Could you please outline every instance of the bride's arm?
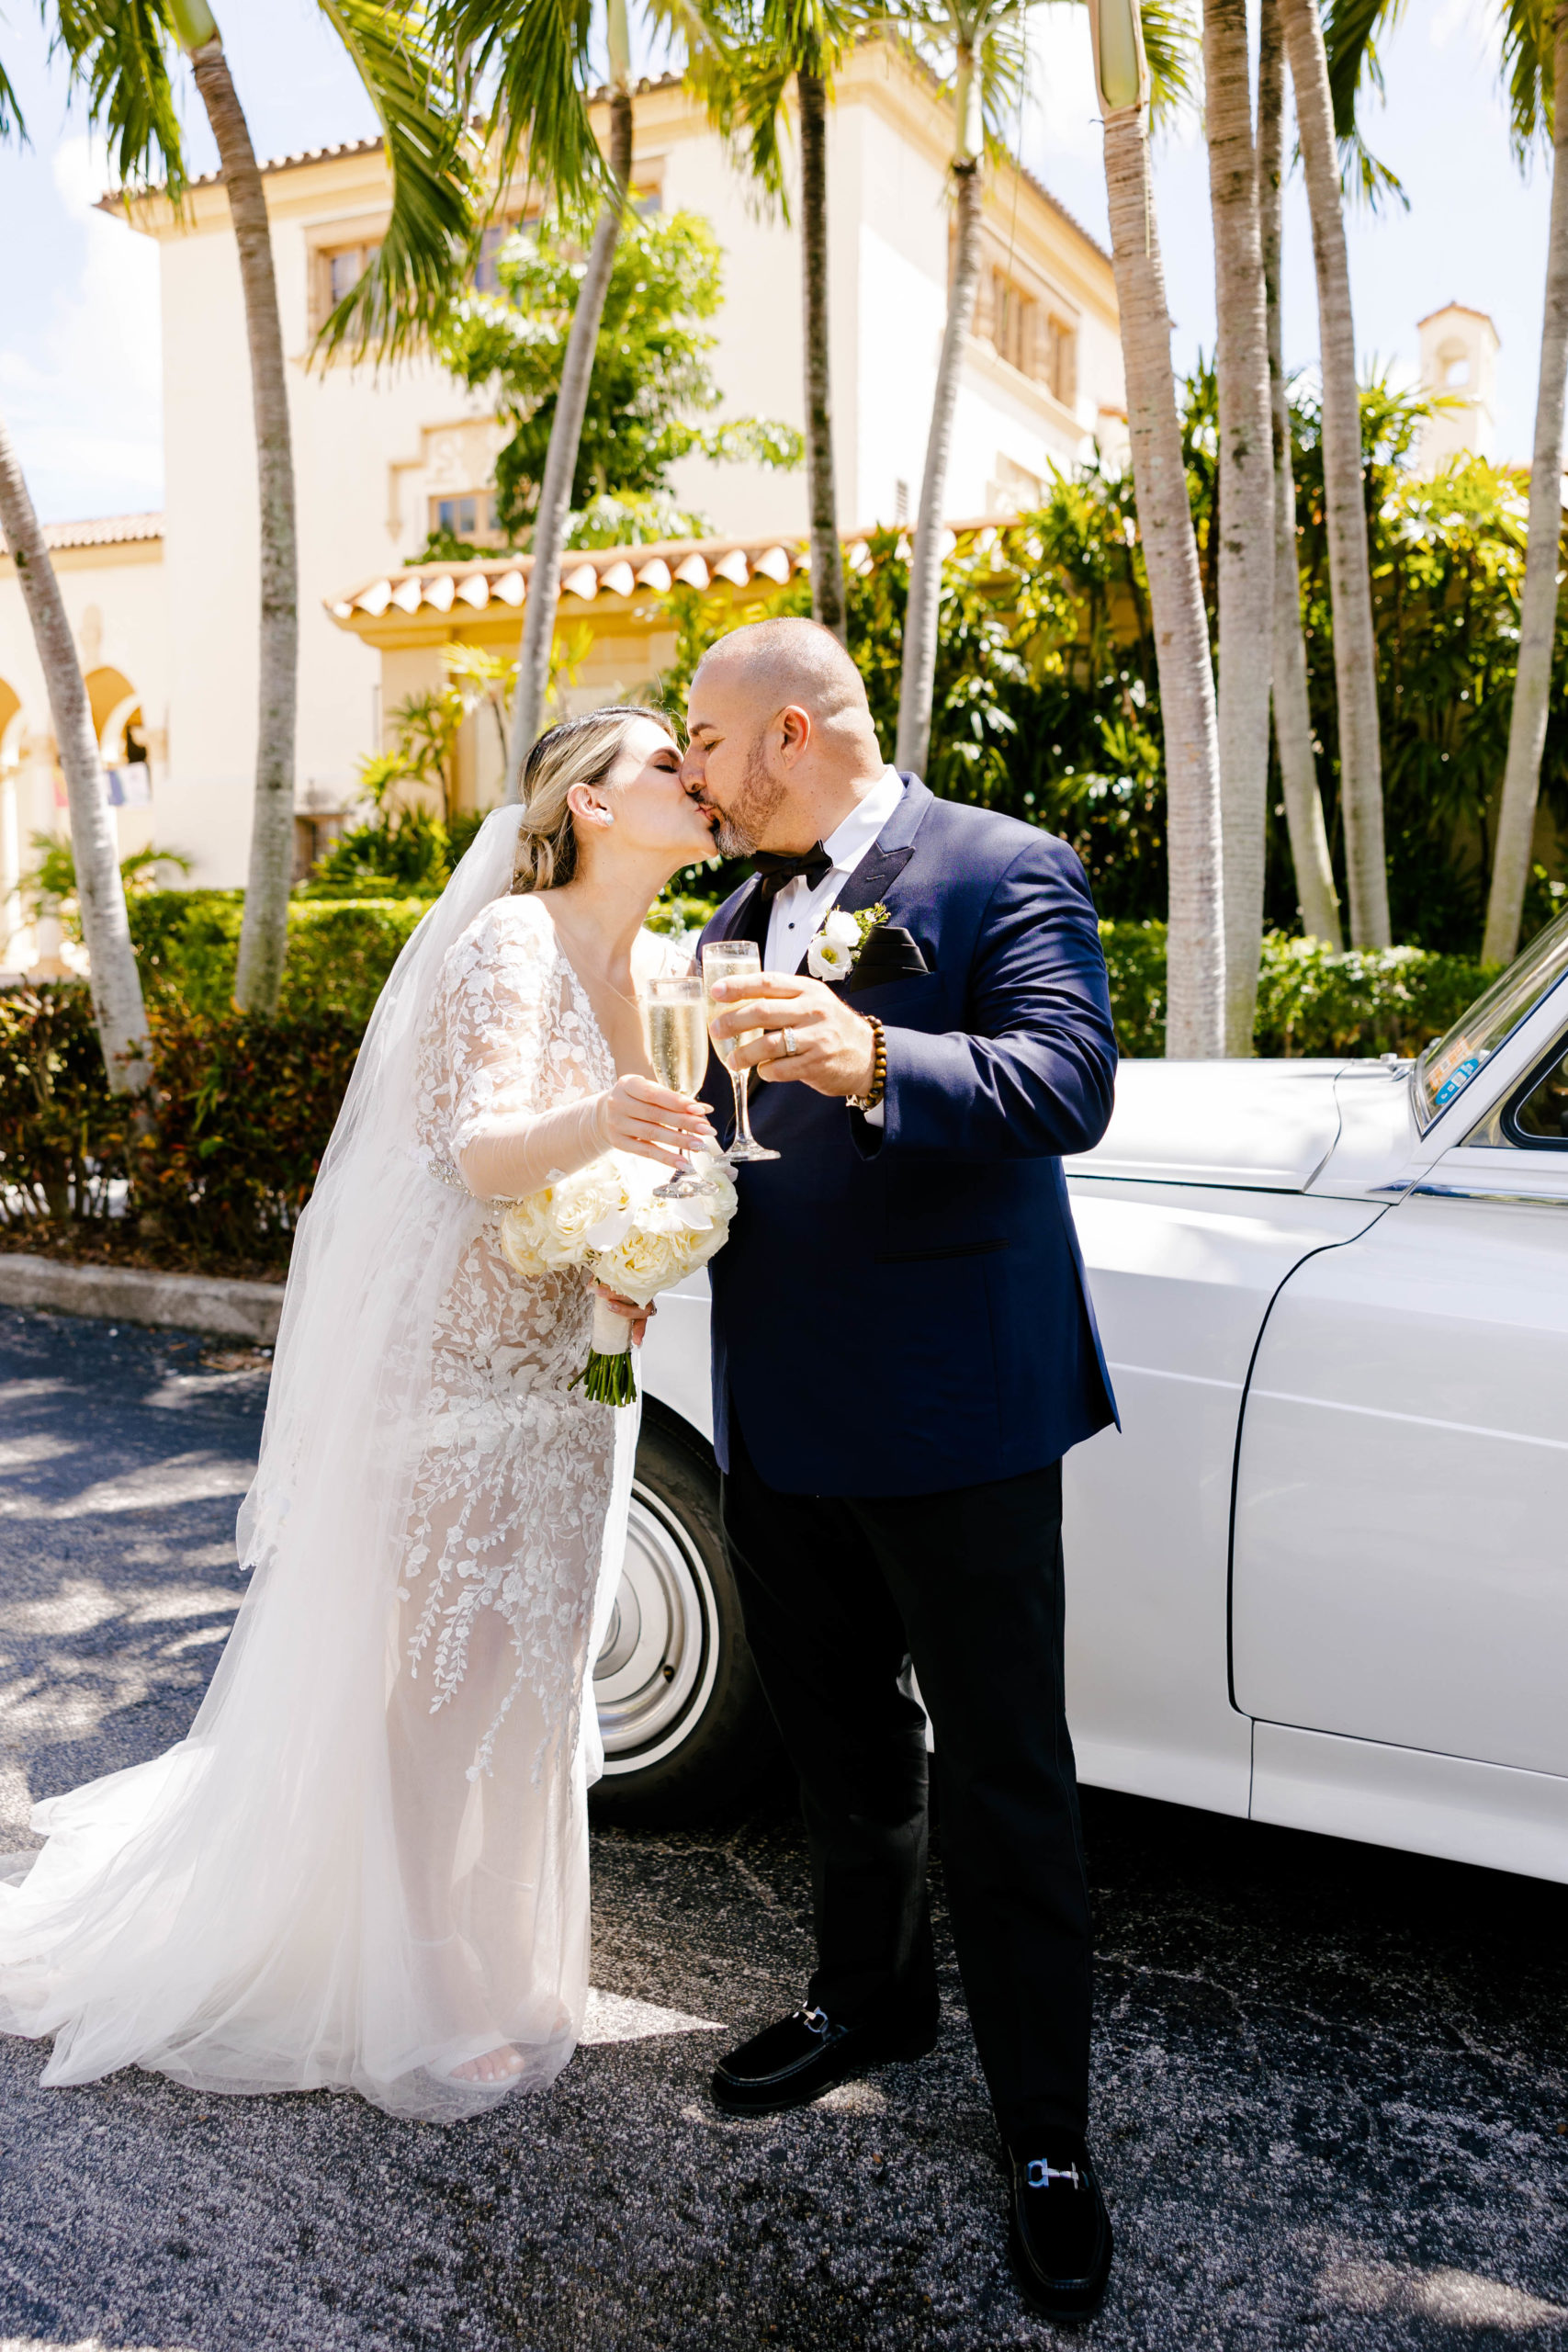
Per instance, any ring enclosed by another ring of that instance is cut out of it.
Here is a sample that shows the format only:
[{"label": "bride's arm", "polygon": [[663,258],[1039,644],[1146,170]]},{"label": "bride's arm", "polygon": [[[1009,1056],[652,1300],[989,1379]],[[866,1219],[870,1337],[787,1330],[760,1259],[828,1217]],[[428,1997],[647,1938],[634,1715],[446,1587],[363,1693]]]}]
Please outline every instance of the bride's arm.
[{"label": "bride's arm", "polygon": [[479,1199],[519,1200],[615,1148],[679,1167],[681,1148],[710,1135],[704,1107],[635,1074],[618,1079],[613,1088],[547,1110],[537,1110],[548,1002],[560,981],[547,915],[520,924],[502,900],[455,951],[447,983],[446,1034],[450,1088],[450,1155],[469,1191]]}]

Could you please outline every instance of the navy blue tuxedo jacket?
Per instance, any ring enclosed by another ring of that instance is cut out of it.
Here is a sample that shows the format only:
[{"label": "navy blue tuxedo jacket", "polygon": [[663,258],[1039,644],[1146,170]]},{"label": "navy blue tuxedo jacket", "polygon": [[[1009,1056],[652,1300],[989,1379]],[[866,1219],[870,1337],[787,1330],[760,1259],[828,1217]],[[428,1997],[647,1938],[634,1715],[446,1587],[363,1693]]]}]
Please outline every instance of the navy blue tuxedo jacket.
[{"label": "navy blue tuxedo jacket", "polygon": [[[1097,1142],[1111,1117],[1116,1047],[1093,902],[1079,859],[1062,841],[1000,815],[941,800],[910,777],[902,800],[836,903],[851,911],[881,902],[918,944],[929,968],[856,989],[853,1005],[883,1021],[886,1037],[886,1125],[881,1128],[802,1084],[751,1084],[752,1129],[782,1157],[737,1170],[740,1205],[728,1243],[712,1263],[715,1442],[724,1469],[736,1423],[761,1476],[779,1492],[911,1496],[1007,1478],[1050,1464],[1115,1414],[1060,1162]],[[765,909],[754,878],[722,905],[702,936],[765,938]],[[729,1080],[716,1059],[704,1090],[728,1129]]]}]

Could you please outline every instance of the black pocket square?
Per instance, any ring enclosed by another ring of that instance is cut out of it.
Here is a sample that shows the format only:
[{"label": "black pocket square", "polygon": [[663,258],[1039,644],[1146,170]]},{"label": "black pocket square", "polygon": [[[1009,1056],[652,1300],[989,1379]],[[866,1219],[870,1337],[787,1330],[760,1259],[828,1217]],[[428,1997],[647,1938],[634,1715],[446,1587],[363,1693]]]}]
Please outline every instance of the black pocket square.
[{"label": "black pocket square", "polygon": [[884,984],[897,978],[928,973],[931,969],[918,942],[906,928],[883,923],[869,933],[843,986],[846,996],[862,989]]}]

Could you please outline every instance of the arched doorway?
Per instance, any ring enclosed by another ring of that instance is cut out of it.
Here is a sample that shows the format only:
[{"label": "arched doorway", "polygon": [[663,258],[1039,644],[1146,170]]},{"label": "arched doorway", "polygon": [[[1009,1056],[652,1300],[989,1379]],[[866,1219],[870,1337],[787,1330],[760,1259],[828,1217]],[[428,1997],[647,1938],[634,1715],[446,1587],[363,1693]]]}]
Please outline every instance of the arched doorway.
[{"label": "arched doorway", "polygon": [[151,802],[151,778],[144,724],[139,694],[123,673],[106,665],[90,671],[85,677],[93,722],[107,781],[110,804],[116,807],[148,807]]}]

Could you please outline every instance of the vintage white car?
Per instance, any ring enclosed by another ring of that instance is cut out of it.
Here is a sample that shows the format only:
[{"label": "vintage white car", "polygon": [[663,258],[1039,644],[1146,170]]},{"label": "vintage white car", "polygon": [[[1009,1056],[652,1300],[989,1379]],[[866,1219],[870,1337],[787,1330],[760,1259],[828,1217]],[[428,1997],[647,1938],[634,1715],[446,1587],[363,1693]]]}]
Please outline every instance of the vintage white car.
[{"label": "vintage white car", "polygon": [[[1568,1874],[1568,916],[1550,928],[1422,1060],[1123,1064],[1108,1136],[1068,1168],[1075,1210],[1122,1419],[1070,1455],[1066,1478],[1069,1706],[1082,1779],[1094,1784],[1560,1880]],[[596,1684],[609,1763],[602,1804],[665,1816],[742,1786],[771,1740],[718,1538],[708,1397],[705,1282],[664,1298],[645,1354],[646,1411],[629,1562]]]}]

